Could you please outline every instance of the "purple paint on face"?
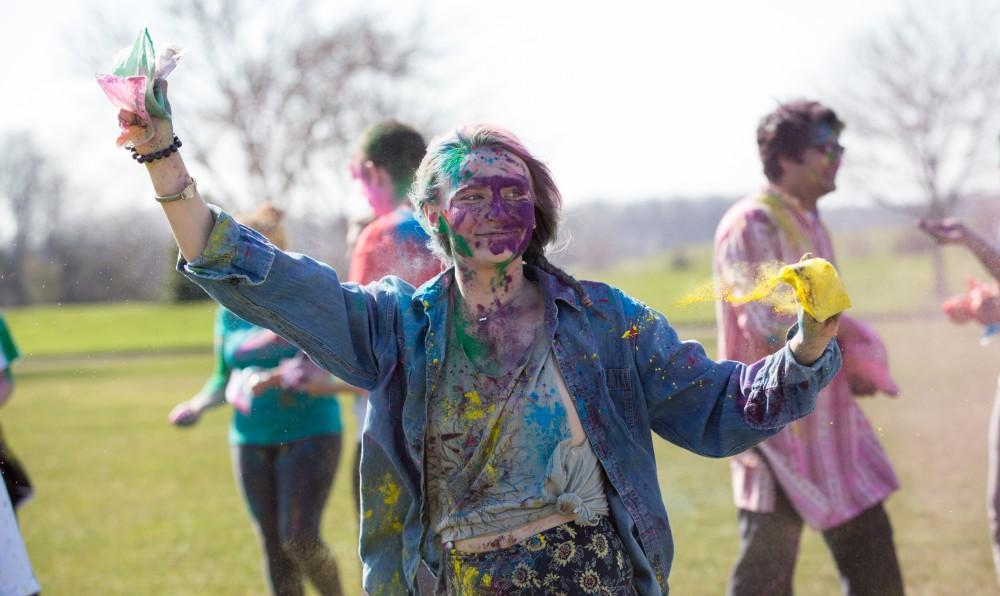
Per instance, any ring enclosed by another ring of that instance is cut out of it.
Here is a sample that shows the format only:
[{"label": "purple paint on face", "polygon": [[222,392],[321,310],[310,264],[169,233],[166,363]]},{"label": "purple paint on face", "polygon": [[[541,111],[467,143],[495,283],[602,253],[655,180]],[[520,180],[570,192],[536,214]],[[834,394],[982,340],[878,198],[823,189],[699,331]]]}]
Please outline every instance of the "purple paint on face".
[{"label": "purple paint on face", "polygon": [[492,149],[480,149],[470,153],[462,166],[461,181],[453,191],[445,215],[452,233],[457,234],[475,252],[483,249],[494,257],[507,254],[514,257],[522,255],[530,243],[535,222],[534,203],[527,169],[523,162],[504,151]]},{"label": "purple paint on face", "polygon": [[[478,208],[477,214],[481,220],[488,223],[480,226],[476,233],[477,244],[483,241],[492,254],[499,255],[507,251],[514,255],[523,254],[529,244],[534,223],[534,207],[526,180],[519,177],[494,176],[490,177],[477,177],[470,180],[473,186],[488,190],[486,203]],[[469,215],[465,214],[463,219]]]}]

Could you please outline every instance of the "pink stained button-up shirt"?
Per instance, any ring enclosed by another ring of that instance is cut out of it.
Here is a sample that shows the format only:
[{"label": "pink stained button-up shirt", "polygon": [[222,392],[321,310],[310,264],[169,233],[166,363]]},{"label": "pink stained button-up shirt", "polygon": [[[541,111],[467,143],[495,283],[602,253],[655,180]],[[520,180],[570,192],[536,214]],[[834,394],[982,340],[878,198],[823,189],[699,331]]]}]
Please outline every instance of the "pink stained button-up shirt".
[{"label": "pink stained button-up shirt", "polygon": [[[814,413],[789,425],[778,434],[731,460],[735,506],[754,512],[774,511],[776,480],[804,521],[820,531],[840,525],[880,502],[900,486],[888,458],[863,412],[856,402],[843,371],[820,393]],[[759,267],[794,263],[807,251],[834,263],[831,240],[817,213],[802,209],[797,199],[769,187],[736,203],[723,217],[716,232],[713,269],[717,286],[742,294],[754,287]],[[794,323],[794,315],[777,314],[770,305],[758,302],[741,305],[717,303],[719,359],[753,362],[783,345],[787,329]],[[841,316],[841,329],[855,324],[849,317]]]}]

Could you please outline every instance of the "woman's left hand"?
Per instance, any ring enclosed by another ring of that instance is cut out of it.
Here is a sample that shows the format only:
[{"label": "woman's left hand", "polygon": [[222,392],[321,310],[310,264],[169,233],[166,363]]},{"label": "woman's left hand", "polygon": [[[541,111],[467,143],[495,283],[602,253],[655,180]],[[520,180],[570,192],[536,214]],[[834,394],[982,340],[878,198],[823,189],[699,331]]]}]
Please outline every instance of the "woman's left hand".
[{"label": "woman's left hand", "polygon": [[280,375],[272,372],[261,372],[254,375],[251,379],[250,390],[255,397],[259,396],[269,389],[282,386],[282,380]]},{"label": "woman's left hand", "polygon": [[798,318],[799,328],[796,334],[788,343],[797,363],[808,366],[812,365],[822,355],[830,341],[836,336],[839,326],[839,314],[830,317],[822,322],[818,321],[802,309],[800,304]]},{"label": "woman's left hand", "polygon": [[940,244],[967,244],[970,234],[969,229],[960,221],[954,218],[945,218],[941,219],[920,219],[917,224],[920,229],[929,235]]}]

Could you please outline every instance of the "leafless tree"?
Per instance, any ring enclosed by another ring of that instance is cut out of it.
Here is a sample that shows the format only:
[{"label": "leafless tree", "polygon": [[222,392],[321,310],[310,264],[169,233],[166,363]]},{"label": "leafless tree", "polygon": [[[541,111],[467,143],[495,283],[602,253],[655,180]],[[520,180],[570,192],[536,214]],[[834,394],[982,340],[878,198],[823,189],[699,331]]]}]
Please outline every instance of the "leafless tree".
[{"label": "leafless tree", "polygon": [[[259,0],[166,0],[155,8],[150,27],[155,42],[175,41],[190,51],[177,71],[171,95],[186,156],[212,172],[211,189],[216,200],[231,208],[244,209],[267,199],[288,206],[293,200],[330,192],[331,168],[342,169],[356,136],[371,122],[390,116],[422,124],[436,120],[420,84],[426,77],[421,67],[432,57],[420,17],[408,23],[369,13],[346,15],[336,5],[316,0],[292,0],[284,3]],[[126,32],[118,13],[99,3],[90,8],[90,19],[68,33],[73,59],[86,69],[104,73],[110,64],[109,40],[116,40],[120,47],[130,43],[137,31]]]},{"label": "leafless tree", "polygon": [[30,274],[30,258],[46,252],[49,245],[50,234],[56,227],[60,205],[63,199],[64,179],[61,173],[50,163],[29,134],[24,132],[7,132],[0,140],[0,203],[10,214],[14,223],[13,241],[5,255],[6,264],[0,274],[0,288],[3,299],[17,305],[27,304],[34,294]]},{"label": "leafless tree", "polygon": [[[997,35],[1000,12],[995,2],[972,0],[945,3],[928,0],[908,0],[900,12],[858,39],[849,52],[849,69],[842,75],[834,95],[858,146],[851,148],[853,169],[865,178],[863,184],[879,204],[917,216],[942,217],[954,214],[963,200],[983,194],[985,183],[995,183],[995,157],[990,141],[996,138],[1000,118],[1000,39]],[[934,249],[935,291],[942,296],[946,289],[942,254]]]},{"label": "leafless tree", "polygon": [[[171,0],[165,10],[184,39],[197,40],[190,45],[205,56],[198,64],[208,68],[199,78],[196,93],[184,94],[188,113],[194,113],[197,129],[189,146],[197,160],[220,175],[212,183],[228,204],[241,208],[268,199],[285,205],[311,187],[315,171],[344,160],[346,151],[363,128],[377,118],[400,114],[407,81],[411,79],[421,58],[419,30],[396,31],[365,15],[334,22],[320,14],[324,4],[314,0],[280,3],[251,0]],[[229,181],[226,187],[219,186],[223,178]]]}]

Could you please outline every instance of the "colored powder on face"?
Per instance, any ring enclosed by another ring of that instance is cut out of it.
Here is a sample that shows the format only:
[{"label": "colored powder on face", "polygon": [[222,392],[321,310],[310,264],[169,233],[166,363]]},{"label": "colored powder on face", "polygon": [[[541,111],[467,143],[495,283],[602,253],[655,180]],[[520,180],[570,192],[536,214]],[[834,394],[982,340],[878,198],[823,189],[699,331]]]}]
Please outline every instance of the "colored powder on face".
[{"label": "colored powder on face", "polygon": [[[492,255],[499,255],[508,252],[516,256],[523,254],[530,244],[535,223],[535,209],[527,180],[520,177],[502,176],[473,177],[467,184],[480,188],[473,196],[481,197],[473,203],[466,203],[461,199],[462,189],[455,194],[459,199],[452,199],[446,212],[448,217],[447,225],[452,231],[452,238],[461,237],[471,229],[477,234],[488,234],[482,238],[478,236],[474,245],[479,248],[481,238]],[[471,222],[471,227],[465,224]]]},{"label": "colored powder on face", "polygon": [[450,183],[454,186],[458,184],[462,179],[462,167],[466,159],[470,152],[469,148],[464,146],[455,146],[449,148],[444,154],[441,161],[441,169],[448,177]]},{"label": "colored powder on face", "polygon": [[454,251],[460,256],[467,257],[471,257],[473,253],[466,240],[458,234],[454,233],[442,214],[438,219],[438,232],[446,235],[450,240]]},{"label": "colored powder on face", "polygon": [[[727,289],[716,289],[711,281],[681,298],[676,304],[680,306],[688,306],[701,302],[719,300],[736,305],[757,302],[770,303],[776,311],[782,313],[794,313],[797,309],[796,304],[801,304],[804,311],[817,320],[823,321],[851,306],[850,299],[833,265],[824,259],[812,258],[790,265],[778,267],[774,264],[762,266],[756,276],[757,282],[750,292],[738,295]],[[777,291],[782,284],[790,286],[794,295],[782,294]]]},{"label": "colored powder on face", "polygon": [[[535,222],[534,202],[531,198],[529,181],[523,175],[494,175],[471,178],[471,183],[489,190],[489,201],[468,210],[479,221],[493,221],[498,228],[511,231],[506,237],[489,240],[488,246],[492,254],[497,255],[509,250],[514,255],[522,254],[527,249]],[[504,190],[511,190],[516,197],[504,198]],[[456,214],[456,225],[461,224]]]},{"label": "colored powder on face", "polygon": [[519,234],[521,238],[513,237],[508,239],[490,243],[490,249],[493,254],[500,254],[508,250],[514,255],[523,255],[530,243],[535,222],[533,201],[524,201],[516,204],[511,214],[512,220],[508,227]]}]

